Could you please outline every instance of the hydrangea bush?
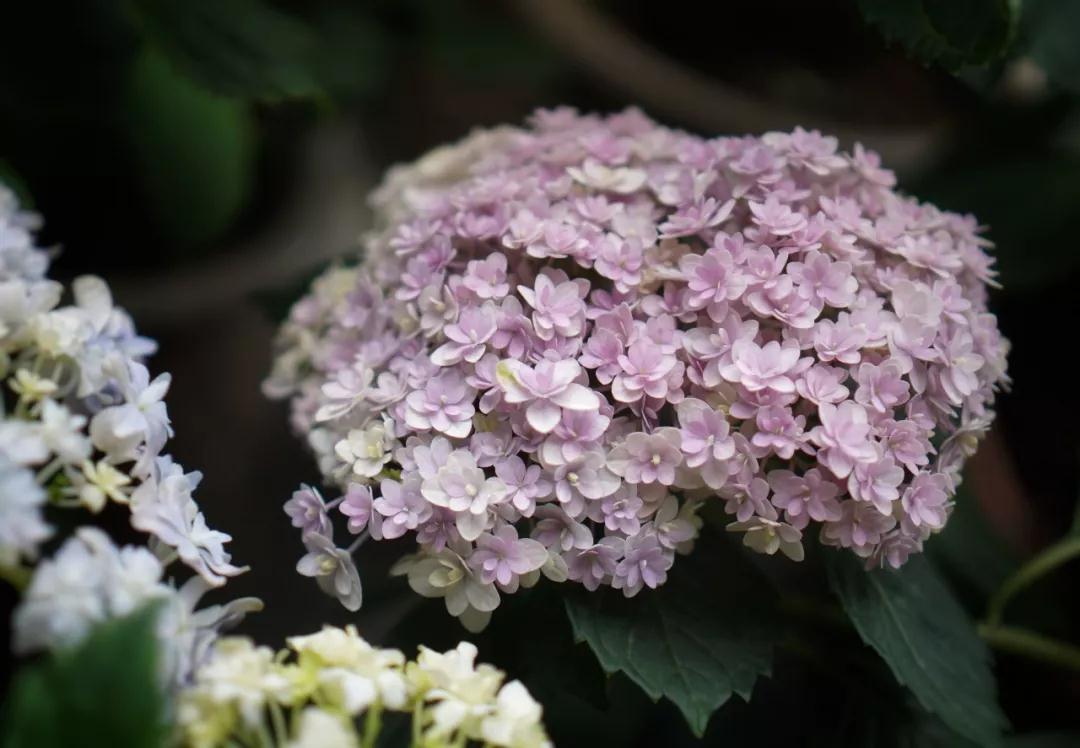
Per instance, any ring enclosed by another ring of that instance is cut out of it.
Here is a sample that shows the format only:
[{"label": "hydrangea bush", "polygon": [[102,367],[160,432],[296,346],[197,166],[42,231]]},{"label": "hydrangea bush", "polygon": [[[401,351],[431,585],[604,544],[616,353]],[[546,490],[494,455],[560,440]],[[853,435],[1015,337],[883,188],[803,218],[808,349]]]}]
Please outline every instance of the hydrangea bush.
[{"label": "hydrangea bush", "polygon": [[503,682],[506,674],[487,664],[475,664],[477,649],[466,641],[443,654],[422,646],[416,659],[407,661],[401,650],[373,648],[350,626],[343,629],[327,626],[315,634],[289,638],[287,650],[278,653],[239,637],[221,638],[215,645],[213,657],[196,672],[194,685],[182,694],[178,708],[181,745],[190,748],[212,748],[223,745],[274,745],[283,748],[356,748],[375,745],[382,732],[382,717],[387,712],[409,713],[411,745],[435,748],[476,744],[504,748],[544,748],[551,745],[541,722],[542,709],[520,681]]},{"label": "hydrangea bush", "polygon": [[[0,572],[24,592],[13,619],[13,649],[19,654],[75,646],[99,622],[128,615],[149,602],[158,602],[163,679],[173,687],[185,683],[219,631],[262,604],[249,598],[196,610],[201,595],[245,570],[232,564],[224,545],[231,537],[209,528],[193,496],[201,474],[186,471],[164,451],[172,433],[164,398],[171,382],[168,373],[152,377],[144,362],[156,344],[137,334],[129,316],[113,304],[106,282],[91,276],[78,277],[71,286],[72,303],[64,304],[65,287],[47,277],[51,254],[36,245],[37,216],[21,210],[13,194],[0,184]],[[148,535],[148,546],[117,546],[103,530],[85,523],[65,538],[59,537],[46,512],[85,512],[84,521],[112,504],[128,509],[132,527]],[[177,587],[172,580],[176,561],[195,573]],[[40,561],[43,544],[54,540],[55,554]]]},{"label": "hydrangea bush", "polygon": [[[507,748],[542,748],[550,745],[540,721],[541,707],[523,686],[489,665],[474,665],[477,650],[467,642],[444,654],[423,648],[415,662],[407,662],[400,651],[374,649],[350,626],[288,640],[296,661],[239,637],[219,638],[219,632],[262,604],[253,597],[196,609],[200,596],[246,569],[233,565],[224,545],[231,537],[208,527],[192,494],[202,476],[185,470],[163,451],[172,433],[164,399],[171,381],[167,373],[151,378],[143,360],[156,349],[153,341],[136,335],[130,316],[113,305],[107,284],[95,277],[78,277],[72,286],[74,304],[61,305],[65,288],[46,277],[50,254],[35,245],[36,216],[20,210],[14,195],[0,187],[0,572],[24,594],[13,616],[13,650],[19,655],[48,650],[69,654],[94,641],[91,632],[104,624],[133,619],[152,607],[159,683],[168,699],[163,713],[172,726],[161,725],[155,744],[198,748],[254,744],[284,748],[356,748],[375,744],[383,710],[411,712],[416,745],[457,747],[470,740]],[[67,538],[61,538],[46,514],[64,510],[99,513],[112,503],[129,509],[132,527],[149,535],[148,546],[117,546],[103,530],[80,520]],[[26,713],[4,713],[16,724],[55,738],[60,734],[34,722],[33,699]],[[59,690],[78,688],[79,683],[59,682],[54,672],[46,695],[63,703]],[[130,677],[120,663],[109,663],[104,656],[74,661],[114,667],[117,679]],[[131,705],[112,701],[130,682],[107,693],[108,709],[121,714]],[[179,587],[172,580],[174,561],[193,572]],[[110,673],[73,673],[73,677],[112,680]],[[83,712],[97,697],[84,692],[77,697]],[[23,744],[4,731],[1,741]],[[364,714],[362,730],[352,720]]]},{"label": "hydrangea bush", "polygon": [[[719,503],[750,548],[799,560],[810,536],[879,564],[899,566],[946,523],[963,463],[992,419],[995,390],[1006,383],[1006,344],[986,303],[994,272],[975,218],[949,213],[896,192],[894,175],[859,144],[850,155],[817,131],[706,139],[660,126],[635,109],[602,118],[564,109],[536,111],[527,127],[481,131],[391,172],[371,200],[376,222],[358,266],[328,269],[289,313],[266,391],[291,400],[292,426],[307,437],[323,473],[344,495],[328,503],[304,487],[285,505],[310,552],[300,566],[353,607],[359,604],[359,580],[348,556],[360,539],[412,536],[419,552],[400,566],[418,593],[446,598],[447,608],[472,628],[482,627],[503,594],[534,582],[539,573],[594,589],[607,584],[629,595],[663,584],[677,552],[690,549],[704,504]],[[357,543],[343,550],[334,544],[330,508],[344,516]]]}]

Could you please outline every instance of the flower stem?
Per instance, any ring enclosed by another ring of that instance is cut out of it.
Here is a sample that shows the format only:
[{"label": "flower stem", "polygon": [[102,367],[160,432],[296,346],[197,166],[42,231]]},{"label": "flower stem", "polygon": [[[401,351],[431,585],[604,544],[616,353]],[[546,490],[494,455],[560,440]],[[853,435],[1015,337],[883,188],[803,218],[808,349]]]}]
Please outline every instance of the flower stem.
[{"label": "flower stem", "polygon": [[417,702],[413,715],[411,728],[412,748],[421,748],[423,741],[422,742],[424,711],[424,702],[421,697]]},{"label": "flower stem", "polygon": [[276,701],[269,700],[269,708],[275,741],[275,745],[280,748],[286,745],[288,738],[288,731],[286,727],[283,713],[281,707]]},{"label": "flower stem", "polygon": [[992,627],[997,627],[1001,623],[1006,605],[1018,593],[1048,573],[1072,559],[1080,556],[1080,535],[1066,537],[1048,547],[1025,563],[1002,584],[989,601],[987,615],[987,624]]},{"label": "flower stem", "polygon": [[1064,642],[1018,627],[994,625],[987,623],[978,624],[978,634],[991,646],[1002,651],[1020,655],[1049,664],[1080,672],[1080,647]]},{"label": "flower stem", "polygon": [[377,702],[369,707],[365,720],[363,740],[362,742],[363,748],[374,748],[380,732],[381,732],[381,713],[382,709],[381,705]]}]

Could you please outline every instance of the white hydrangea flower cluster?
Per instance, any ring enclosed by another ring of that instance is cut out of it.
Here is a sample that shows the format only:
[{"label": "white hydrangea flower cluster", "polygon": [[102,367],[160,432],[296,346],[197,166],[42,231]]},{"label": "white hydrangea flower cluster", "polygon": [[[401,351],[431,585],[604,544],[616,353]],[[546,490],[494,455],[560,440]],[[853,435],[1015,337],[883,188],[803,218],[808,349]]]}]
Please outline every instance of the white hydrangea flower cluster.
[{"label": "white hydrangea flower cluster", "polygon": [[375,648],[359,636],[355,627],[325,627],[316,634],[288,638],[288,649],[278,653],[237,636],[217,640],[211,657],[197,670],[193,685],[181,694],[177,715],[179,744],[185,748],[213,748],[224,745],[261,745],[279,748],[357,748],[376,744],[385,712],[400,712],[412,715],[412,744],[433,748],[465,745],[471,741],[502,748],[540,748],[551,745],[541,722],[542,708],[519,681],[504,682],[505,674],[488,664],[475,664],[476,647],[465,642],[444,654],[422,647],[415,661],[407,661],[400,650]]},{"label": "white hydrangea flower cluster", "polygon": [[376,226],[359,267],[327,271],[290,313],[266,392],[291,399],[293,426],[308,438],[326,478],[345,494],[325,504],[310,490],[298,492],[286,506],[311,553],[302,568],[353,608],[360,600],[348,549],[335,546],[326,510],[335,507],[359,538],[413,537],[421,552],[407,573],[417,592],[440,597],[469,627],[481,627],[501,598],[539,576],[619,589],[629,596],[664,583],[677,555],[697,536],[698,510],[708,502],[732,518],[727,527],[757,551],[802,560],[807,537],[845,549],[874,565],[900,566],[947,522],[964,461],[993,419],[996,391],[1006,383],[1007,344],[986,304],[994,266],[976,221],[902,195],[877,155],[860,147],[840,153],[836,139],[811,131],[707,139],[658,125],[636,109],[604,117],[563,109],[536,111],[527,127],[486,130],[392,171],[372,199]]},{"label": "white hydrangea flower cluster", "polygon": [[[138,335],[128,314],[114,305],[107,284],[98,277],[82,276],[72,283],[73,303],[63,304],[64,286],[47,278],[50,254],[36,245],[37,216],[21,210],[13,193],[0,184],[0,573],[26,592],[14,618],[14,647],[18,653],[69,646],[81,639],[96,622],[130,612],[150,600],[160,600],[164,610],[159,620],[167,678],[182,682],[220,627],[260,604],[250,599],[196,611],[193,607],[203,592],[246,570],[232,564],[224,545],[231,537],[209,528],[192,494],[202,476],[185,470],[163,451],[172,432],[164,399],[171,381],[168,373],[153,377],[142,361],[156,349],[153,341]],[[36,565],[42,545],[54,535],[44,510],[75,509],[97,514],[111,504],[127,508],[133,528],[151,535],[147,547],[118,547],[100,530],[84,526],[61,545],[55,556]],[[165,581],[166,567],[177,559],[197,574],[178,589]]]}]

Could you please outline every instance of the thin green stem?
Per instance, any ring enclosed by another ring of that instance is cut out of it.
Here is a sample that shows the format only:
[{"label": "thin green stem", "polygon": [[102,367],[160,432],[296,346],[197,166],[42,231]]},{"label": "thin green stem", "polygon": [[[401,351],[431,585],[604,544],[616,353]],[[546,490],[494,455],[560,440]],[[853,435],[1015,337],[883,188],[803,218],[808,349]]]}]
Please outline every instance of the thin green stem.
[{"label": "thin green stem", "polygon": [[993,625],[986,623],[978,625],[978,633],[986,642],[996,649],[1025,657],[1052,665],[1080,672],[1080,647],[1019,627]]},{"label": "thin green stem", "polygon": [[424,701],[420,697],[414,709],[411,728],[412,748],[420,748],[422,745],[422,737],[424,714]]},{"label": "thin green stem", "polygon": [[275,743],[280,748],[286,745],[288,741],[288,731],[286,727],[284,716],[280,705],[272,700],[269,703],[269,708]]},{"label": "thin green stem", "polygon": [[369,707],[365,720],[362,748],[374,748],[379,734],[381,731],[381,718],[382,706],[377,702]]},{"label": "thin green stem", "polygon": [[1080,536],[1069,536],[1048,547],[1025,563],[1005,581],[989,601],[987,615],[987,624],[994,627],[1001,623],[1005,608],[1010,600],[1018,593],[1053,570],[1074,558],[1080,557]]}]

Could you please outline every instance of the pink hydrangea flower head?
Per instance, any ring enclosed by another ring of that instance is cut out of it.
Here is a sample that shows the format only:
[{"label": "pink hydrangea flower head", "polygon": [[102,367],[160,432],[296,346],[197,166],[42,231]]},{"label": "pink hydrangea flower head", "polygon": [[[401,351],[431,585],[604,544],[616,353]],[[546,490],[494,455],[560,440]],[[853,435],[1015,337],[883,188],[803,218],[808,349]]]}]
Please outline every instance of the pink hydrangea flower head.
[{"label": "pink hydrangea flower head", "polygon": [[[976,220],[947,213],[895,191],[895,176],[861,145],[846,155],[830,135],[808,130],[709,140],[657,124],[636,110],[605,117],[562,109],[538,112],[525,127],[482,131],[390,173],[371,199],[375,220],[358,266],[330,270],[297,305],[282,330],[272,392],[293,398],[293,423],[308,436],[326,478],[347,492],[340,506],[354,532],[415,539],[420,564],[452,553],[488,612],[503,594],[539,577],[621,589],[628,595],[663,583],[676,554],[693,544],[697,507],[719,501],[750,548],[801,560],[805,540],[816,537],[875,563],[900,564],[945,525],[964,461],[992,421],[996,391],[1007,383],[1007,346],[986,303],[994,269]],[[320,527],[319,502],[302,492],[288,509],[302,527]]]}]

